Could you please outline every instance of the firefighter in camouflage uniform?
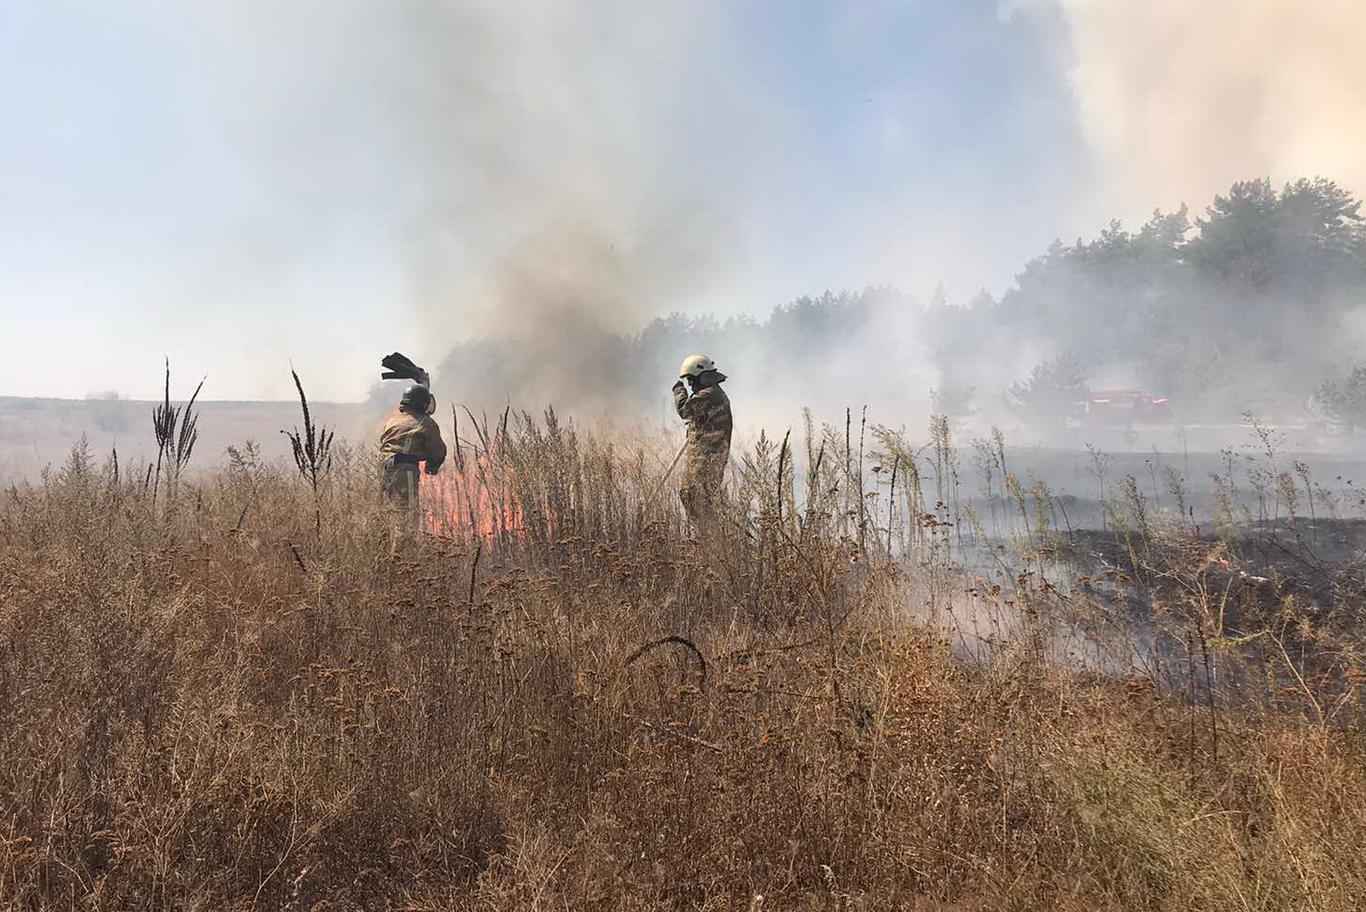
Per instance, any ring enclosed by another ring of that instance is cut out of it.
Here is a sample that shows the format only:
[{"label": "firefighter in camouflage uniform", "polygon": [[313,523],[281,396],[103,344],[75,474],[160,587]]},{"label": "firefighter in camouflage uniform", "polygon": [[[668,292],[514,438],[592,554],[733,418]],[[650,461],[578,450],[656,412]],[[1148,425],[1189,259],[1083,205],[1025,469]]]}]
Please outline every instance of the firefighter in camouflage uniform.
[{"label": "firefighter in camouflage uniform", "polygon": [[379,436],[382,491],[389,500],[412,518],[417,515],[420,464],[424,463],[427,474],[435,476],[446,457],[447,449],[436,422],[431,416],[435,409],[435,398],[425,386],[413,385],[404,392],[397,410],[386,419]]},{"label": "firefighter in camouflage uniform", "polygon": [[683,452],[684,465],[680,488],[680,497],[688,517],[695,529],[705,530],[714,524],[721,502],[725,471],[728,465],[733,423],[729,399],[720,385],[726,378],[706,355],[691,355],[681,365],[680,378],[673,387],[674,404],[679,417],[687,422],[687,437]]}]

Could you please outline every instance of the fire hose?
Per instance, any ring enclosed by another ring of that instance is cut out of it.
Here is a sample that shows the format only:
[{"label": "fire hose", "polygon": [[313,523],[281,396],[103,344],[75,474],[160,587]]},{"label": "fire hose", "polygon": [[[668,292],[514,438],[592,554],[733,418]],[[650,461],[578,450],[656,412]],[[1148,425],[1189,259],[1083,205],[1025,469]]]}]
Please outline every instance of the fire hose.
[{"label": "fire hose", "polygon": [[649,500],[654,500],[661,492],[686,449],[687,445],[686,441],[679,449],[668,466],[665,473],[652,491]]}]

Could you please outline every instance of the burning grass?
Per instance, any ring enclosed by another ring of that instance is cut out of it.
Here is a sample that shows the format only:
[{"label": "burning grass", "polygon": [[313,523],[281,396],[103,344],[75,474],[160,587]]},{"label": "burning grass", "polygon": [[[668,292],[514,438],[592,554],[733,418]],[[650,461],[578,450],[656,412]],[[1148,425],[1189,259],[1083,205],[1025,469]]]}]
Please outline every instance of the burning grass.
[{"label": "burning grass", "polygon": [[[241,449],[218,472],[183,478],[172,501],[80,453],[40,485],[6,493],[0,515],[0,906],[18,909],[692,909],[1357,909],[1366,895],[1366,772],[1349,626],[1335,619],[1332,661],[1308,662],[1318,621],[1265,589],[1234,592],[1240,627],[1214,628],[1232,566],[1204,560],[1209,545],[1152,525],[1132,566],[1161,598],[1162,630],[1191,640],[1191,675],[1085,674],[1056,665],[1044,645],[1061,625],[1108,635],[1124,625],[1116,597],[1048,583],[1049,529],[1021,537],[1023,565],[1008,585],[972,585],[945,556],[958,536],[952,454],[935,449],[937,491],[922,492],[916,451],[884,438],[900,493],[879,499],[856,482],[864,448],[854,423],[808,440],[805,493],[797,496],[792,448],[765,440],[747,456],[717,540],[689,538],[651,453],[618,447],[554,419],[511,418],[453,461],[447,483],[432,487],[424,532],[405,533],[379,503],[371,459],[339,446],[317,488]],[[967,662],[948,626],[914,620],[911,606],[949,615],[971,603],[1002,632]],[[1283,620],[1278,648],[1243,648],[1273,606]],[[1026,486],[1005,481],[1030,517]]]}]

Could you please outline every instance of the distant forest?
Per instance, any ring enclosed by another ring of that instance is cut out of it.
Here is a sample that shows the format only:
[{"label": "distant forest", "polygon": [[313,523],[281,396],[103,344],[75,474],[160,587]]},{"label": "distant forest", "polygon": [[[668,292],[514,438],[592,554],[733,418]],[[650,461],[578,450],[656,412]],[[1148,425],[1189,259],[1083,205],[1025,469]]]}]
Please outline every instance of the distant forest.
[{"label": "distant forest", "polygon": [[[674,315],[654,320],[633,336],[580,325],[514,338],[472,340],[459,344],[439,366],[437,379],[455,386],[458,400],[496,409],[506,402],[533,410],[543,402],[608,409],[656,409],[678,360],[692,350],[707,352],[749,388],[787,405],[823,398],[849,405],[889,396],[949,413],[1002,408],[1026,409],[1091,388],[1127,386],[1166,396],[1187,415],[1248,410],[1279,414],[1311,407],[1347,410],[1354,368],[1366,362],[1366,234],[1356,197],[1327,179],[1301,179],[1277,189],[1268,179],[1237,182],[1193,220],[1186,209],[1156,213],[1135,231],[1113,221],[1093,239],[1056,243],[1027,265],[999,300],[982,291],[970,300],[950,302],[940,290],[927,300],[884,287],[805,298],[776,308],[764,319]],[[1354,376],[1366,402],[1366,371]]]}]

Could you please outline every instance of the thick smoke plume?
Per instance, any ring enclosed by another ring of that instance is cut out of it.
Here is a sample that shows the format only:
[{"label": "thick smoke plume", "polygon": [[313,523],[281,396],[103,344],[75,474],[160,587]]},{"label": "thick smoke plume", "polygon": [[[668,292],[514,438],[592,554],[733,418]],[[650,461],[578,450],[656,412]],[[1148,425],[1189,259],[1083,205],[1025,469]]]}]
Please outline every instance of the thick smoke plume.
[{"label": "thick smoke plume", "polygon": [[[482,409],[560,407],[582,416],[659,417],[679,361],[693,349],[712,353],[750,392],[742,425],[755,427],[760,416],[792,421],[803,404],[842,406],[883,394],[900,403],[909,389],[925,390],[934,375],[917,356],[912,310],[887,307],[874,326],[843,314],[821,333],[803,333],[800,320],[790,320],[779,341],[753,332],[753,321],[723,314],[766,310],[779,302],[756,297],[749,282],[769,268],[756,257],[751,223],[780,185],[803,186],[786,163],[803,144],[790,135],[786,114],[754,83],[723,8],[706,3],[663,8],[614,3],[544,4],[422,4],[420,13],[378,24],[410,57],[375,67],[398,81],[392,88],[405,105],[394,124],[409,171],[420,179],[404,245],[408,291],[432,355],[456,349],[438,365],[436,382],[449,397]],[[672,313],[723,315],[676,333],[646,330],[651,318]]]},{"label": "thick smoke plume", "polygon": [[1326,175],[1354,189],[1366,188],[1366,161],[1360,151],[1366,143],[1366,5],[1354,0],[1147,0],[1131,4],[1093,0],[1057,0],[1070,28],[1075,59],[1072,79],[1081,129],[1096,156],[1097,198],[1114,213],[1140,217],[1154,206],[1173,208],[1184,202],[1194,206],[1239,179],[1265,174],[1279,183],[1303,176]]},{"label": "thick smoke plume", "polygon": [[[405,148],[421,181],[406,250],[411,297],[432,339],[501,336],[538,350],[543,361],[562,360],[591,369],[598,359],[591,342],[598,332],[638,326],[662,310],[723,305],[717,272],[740,254],[738,229],[752,196],[739,178],[764,142],[737,148],[731,141],[746,118],[773,119],[745,89],[710,3],[647,7],[617,3],[425,4],[402,43],[428,50],[427,65],[413,75],[422,89],[408,96]],[[527,394],[549,392],[535,374],[526,379]],[[709,54],[717,61],[712,73],[700,72],[694,61]]]},{"label": "thick smoke plume", "polygon": [[[551,12],[542,31],[503,30],[497,14],[483,20],[514,52],[471,68],[480,75],[514,61],[522,78],[497,95],[478,74],[460,92],[477,118],[444,124],[429,148],[478,148],[487,140],[490,168],[470,183],[467,162],[433,199],[432,226],[462,226],[461,230],[428,232],[414,247],[420,299],[439,302],[435,313],[466,315],[455,336],[498,340],[463,344],[446,363],[445,375],[463,395],[481,404],[554,402],[581,410],[659,413],[662,396],[648,392],[690,343],[726,361],[750,390],[753,413],[775,418],[807,403],[829,414],[848,404],[879,402],[887,419],[919,422],[930,409],[971,395],[975,409],[998,417],[1003,391],[1043,361],[1083,351],[1095,356],[1083,367],[1094,386],[1140,386],[1224,415],[1303,400],[1323,371],[1314,353],[1345,357],[1319,348],[1319,337],[1287,337],[1282,329],[1299,327],[1302,301],[1286,293],[1316,268],[1309,262],[1282,262],[1275,287],[1256,288],[1256,314],[1242,304],[1247,290],[1212,282],[1198,270],[1172,280],[1161,256],[1145,261],[1141,240],[1126,254],[1139,265],[1113,269],[1103,264],[1106,220],[1126,216],[1134,233],[1154,207],[1192,206],[1187,238],[1210,200],[1238,180],[1268,175],[1278,183],[1325,172],[1350,189],[1366,186],[1355,124],[1366,122],[1366,68],[1358,51],[1366,10],[1350,3],[1245,2],[1118,4],[1057,0],[1070,41],[1070,72],[1079,128],[1095,160],[1089,187],[1077,197],[1093,251],[1050,261],[1044,284],[1032,279],[1001,303],[979,297],[969,314],[902,294],[863,295],[855,307],[818,313],[800,306],[761,328],[745,323],[656,323],[634,340],[651,315],[666,310],[701,313],[743,269],[735,230],[751,197],[739,186],[707,186],[717,172],[692,168],[677,152],[691,143],[633,105],[643,97],[617,88],[617,105],[604,105],[596,93],[606,88],[578,72],[587,35]],[[1240,325],[1232,337],[1256,339],[1250,321],[1285,341],[1285,351],[1243,343],[1233,352],[1202,353],[1182,313],[1203,315],[1214,352],[1226,326]],[[628,48],[601,62],[604,74],[658,52],[659,23],[627,20]],[[1167,302],[1158,316],[1139,313],[1123,271],[1149,269]],[[461,222],[461,211],[543,213],[482,228]],[[717,37],[727,31],[705,13],[685,17],[681,33]],[[1355,325],[1339,282],[1333,329],[1350,335]],[[649,77],[657,81],[690,69],[666,53]],[[661,194],[660,167],[679,175],[675,193]],[[1194,377],[1184,363],[1214,363],[1208,376]],[[1006,15],[1024,15],[1044,4],[1022,3]],[[1270,230],[1299,231],[1283,217]],[[744,301],[751,312],[780,302]],[[574,55],[557,56],[568,34]],[[548,100],[545,85],[569,87]]]},{"label": "thick smoke plume", "polygon": [[[889,420],[920,423],[931,406],[975,396],[982,414],[1042,362],[1082,349],[1090,381],[1183,396],[1221,390],[1226,411],[1251,384],[1280,387],[1285,408],[1327,375],[1345,376],[1363,330],[1351,256],[1329,276],[1319,260],[1284,255],[1357,239],[1350,211],[1304,246],[1296,205],[1254,225],[1275,233],[1276,280],[1248,292],[1184,256],[1208,204],[1237,180],[1269,177],[1252,210],[1293,179],[1323,174],[1361,193],[1366,11],[1346,0],[1113,3],[1083,0],[968,0],[953,4],[860,3],[794,12],[782,5],[466,0],[246,2],[173,7],[128,1],[51,13],[36,4],[9,24],[34,49],[9,83],[36,75],[70,108],[109,79],[108,122],[81,108],[67,114],[84,133],[52,133],[45,100],[13,132],[36,152],[0,180],[12,240],[0,257],[0,292],[24,306],[19,336],[33,340],[69,326],[86,346],[71,359],[84,373],[13,392],[117,388],[140,395],[136,375],[165,355],[208,377],[206,396],[288,397],[291,361],[322,398],[352,398],[374,374],[377,354],[399,348],[435,368],[442,398],[494,409],[506,404],[664,417],[674,365],[693,348],[717,357],[733,376],[742,419],[790,422],[800,404],[834,415],[867,402]],[[1181,238],[1142,228],[1155,206],[1174,216],[1190,204]],[[25,384],[40,371],[26,341],[5,375]],[[852,307],[771,308],[830,289]],[[93,150],[90,163],[47,155],[43,142]],[[1067,245],[1027,269],[1056,233]],[[1219,357],[1207,357],[1199,340],[1216,334]],[[1189,367],[1207,362],[1219,376],[1199,377]]]}]

